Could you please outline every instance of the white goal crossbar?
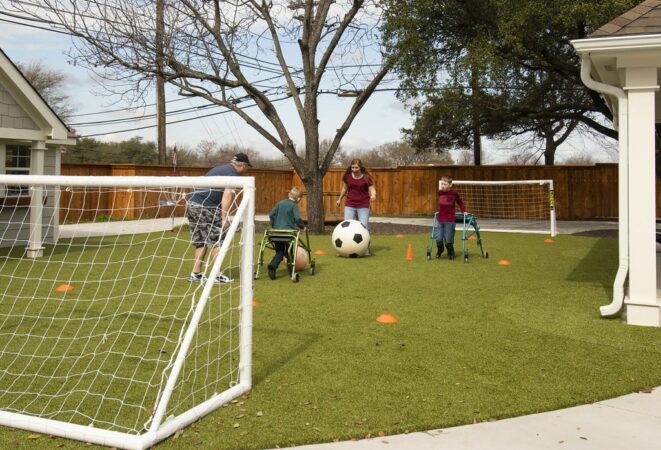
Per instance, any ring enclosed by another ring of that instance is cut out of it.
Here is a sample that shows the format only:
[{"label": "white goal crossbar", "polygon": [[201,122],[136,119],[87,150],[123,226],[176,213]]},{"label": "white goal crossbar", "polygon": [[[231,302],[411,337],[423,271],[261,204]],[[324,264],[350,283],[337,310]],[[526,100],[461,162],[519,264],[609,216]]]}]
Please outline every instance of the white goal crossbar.
[{"label": "white goal crossbar", "polygon": [[487,231],[505,231],[549,234],[556,237],[557,233],[553,180],[480,181],[476,180],[454,180],[453,184],[459,192],[469,212],[474,213],[480,224],[480,229]]},{"label": "white goal crossbar", "polygon": [[[10,343],[0,344],[0,425],[125,449],[146,449],[251,389],[254,208],[254,177],[95,177],[0,175],[0,286],[0,339]],[[105,226],[105,235],[76,236],[70,239],[59,237],[60,218],[84,216],[72,200],[73,196],[96,204],[103,195],[132,199],[132,220],[142,220],[150,208],[162,217],[184,223],[184,195],[192,190],[233,189],[237,194],[216,259],[209,259],[203,282],[191,283],[185,279],[189,272],[190,234],[187,226],[173,227],[166,232],[149,231],[141,235],[111,236],[128,207],[108,205],[91,220]],[[222,270],[232,270],[236,279],[231,285],[219,286],[213,283]],[[78,287],[70,293],[52,289],[64,279]],[[15,186],[27,187],[29,193],[22,198],[9,196]],[[116,393],[107,386],[116,380],[123,383]],[[99,269],[99,274],[93,278],[90,271]],[[155,373],[140,373],[152,367]],[[76,405],[90,410],[77,411]],[[13,331],[18,322],[22,330]],[[124,421],[122,413],[132,417]]]}]

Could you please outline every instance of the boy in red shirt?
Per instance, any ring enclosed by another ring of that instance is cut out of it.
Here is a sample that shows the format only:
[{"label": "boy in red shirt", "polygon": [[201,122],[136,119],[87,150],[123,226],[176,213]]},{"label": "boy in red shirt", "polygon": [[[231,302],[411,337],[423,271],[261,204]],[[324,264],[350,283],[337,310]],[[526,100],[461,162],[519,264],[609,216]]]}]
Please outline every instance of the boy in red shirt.
[{"label": "boy in red shirt", "polygon": [[441,179],[440,188],[437,194],[438,198],[437,229],[436,237],[438,250],[437,249],[436,258],[440,258],[444,250],[444,243],[447,248],[449,260],[454,260],[455,256],[454,245],[454,237],[456,224],[455,209],[455,204],[458,205],[462,213],[466,212],[465,206],[458,192],[452,188],[452,178],[444,175]]}]

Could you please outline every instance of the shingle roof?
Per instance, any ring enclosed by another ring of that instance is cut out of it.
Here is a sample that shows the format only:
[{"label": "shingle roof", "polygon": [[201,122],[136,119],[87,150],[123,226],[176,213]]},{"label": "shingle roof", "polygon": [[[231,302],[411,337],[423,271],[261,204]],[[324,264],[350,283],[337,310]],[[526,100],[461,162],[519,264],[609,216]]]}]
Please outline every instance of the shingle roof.
[{"label": "shingle roof", "polygon": [[590,35],[590,37],[601,37],[661,33],[661,0],[647,0],[608,23],[604,25]]}]

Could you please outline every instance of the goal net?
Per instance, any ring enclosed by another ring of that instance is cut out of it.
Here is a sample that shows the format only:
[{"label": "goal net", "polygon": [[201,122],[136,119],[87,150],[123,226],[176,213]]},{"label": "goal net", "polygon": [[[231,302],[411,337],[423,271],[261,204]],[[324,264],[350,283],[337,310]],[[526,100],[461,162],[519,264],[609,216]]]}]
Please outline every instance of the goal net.
[{"label": "goal net", "polygon": [[555,236],[557,232],[556,227],[553,180],[496,181],[477,181],[455,180],[452,185],[459,191],[468,211],[474,214],[479,221],[480,229],[492,231],[505,231],[535,233],[545,233]]},{"label": "goal net", "polygon": [[[254,223],[254,177],[69,177],[0,175],[0,424],[120,448],[145,449],[251,389],[252,311],[252,270]],[[235,193],[223,236],[208,245],[219,249],[215,261],[208,250],[204,266],[205,280],[189,281],[194,250],[186,214],[186,194],[193,189],[207,193],[230,189]],[[234,281],[217,285],[216,276],[222,273]]]}]

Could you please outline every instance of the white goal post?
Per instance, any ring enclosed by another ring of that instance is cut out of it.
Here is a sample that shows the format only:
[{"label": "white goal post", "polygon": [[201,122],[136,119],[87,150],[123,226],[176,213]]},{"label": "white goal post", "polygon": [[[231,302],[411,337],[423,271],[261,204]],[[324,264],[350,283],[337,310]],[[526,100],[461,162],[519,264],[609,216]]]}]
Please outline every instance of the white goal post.
[{"label": "white goal post", "polygon": [[[124,449],[146,449],[251,389],[254,210],[254,177],[95,177],[0,175],[0,425]],[[219,250],[215,261],[208,250],[203,280],[189,281],[194,253],[186,213],[185,194],[194,189],[212,192],[230,188],[235,195],[221,238],[210,244]],[[217,285],[216,276],[223,273],[234,281]]]},{"label": "white goal post", "polygon": [[459,192],[466,205],[467,210],[475,215],[480,225],[480,229],[487,231],[506,231],[530,233],[541,233],[556,236],[557,232],[553,180],[482,181],[472,180],[454,180],[453,184]]}]

